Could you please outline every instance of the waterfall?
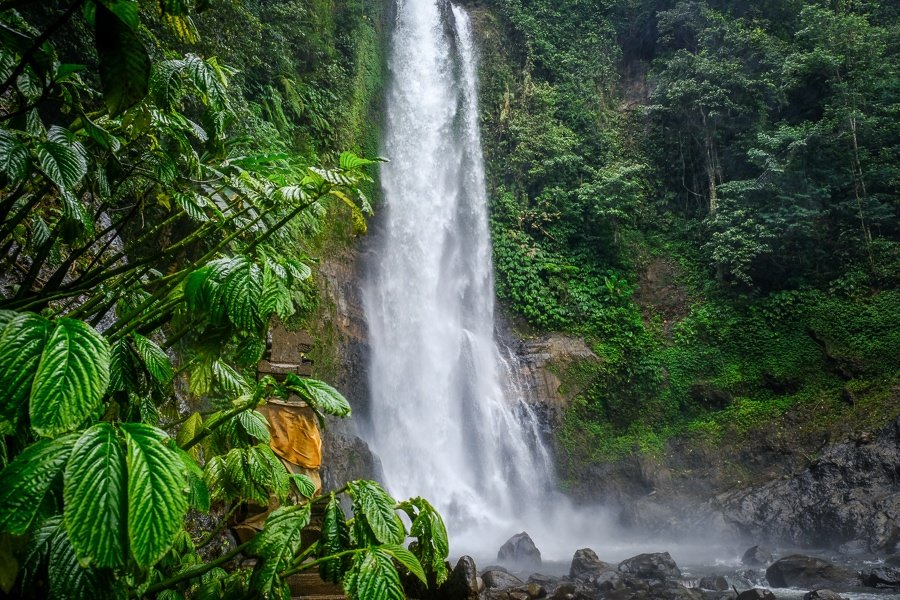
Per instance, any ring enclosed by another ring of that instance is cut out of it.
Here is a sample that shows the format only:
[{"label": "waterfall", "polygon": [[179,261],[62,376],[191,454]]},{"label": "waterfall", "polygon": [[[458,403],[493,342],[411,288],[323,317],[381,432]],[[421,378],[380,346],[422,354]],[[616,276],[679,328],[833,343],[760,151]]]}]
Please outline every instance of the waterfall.
[{"label": "waterfall", "polygon": [[493,552],[508,536],[526,527],[522,516],[537,513],[556,488],[550,460],[535,417],[517,384],[511,353],[501,351],[494,333],[494,293],[484,168],[479,130],[476,54],[467,12],[443,0],[399,0],[389,63],[390,75],[383,153],[390,161],[381,168],[383,226],[364,300],[371,342],[370,384],[372,407],[368,441],[383,463],[387,487],[398,499],[419,494],[433,502],[446,519],[454,552]]}]

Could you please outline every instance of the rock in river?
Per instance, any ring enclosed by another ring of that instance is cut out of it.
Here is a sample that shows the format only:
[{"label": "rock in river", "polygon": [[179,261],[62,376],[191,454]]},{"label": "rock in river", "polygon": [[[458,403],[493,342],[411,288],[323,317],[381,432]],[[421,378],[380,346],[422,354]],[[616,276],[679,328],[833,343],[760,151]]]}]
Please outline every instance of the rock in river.
[{"label": "rock in river", "polygon": [[864,585],[872,587],[883,587],[900,588],[900,568],[889,566],[883,566],[864,572],[862,576],[862,580]]},{"label": "rock in river", "polygon": [[766,577],[770,585],[777,587],[792,587],[809,588],[825,586],[832,584],[847,585],[859,585],[858,574],[852,570],[834,565],[827,561],[818,558],[801,555],[792,555],[775,561],[766,571]]},{"label": "rock in river", "polygon": [[585,548],[575,551],[570,568],[569,577],[572,579],[585,579],[603,572],[616,570],[614,566],[600,560],[596,553],[591,548]]},{"label": "rock in river", "polygon": [[676,578],[681,576],[680,570],[668,552],[659,553],[643,554],[627,559],[618,565],[618,570],[623,573],[630,574],[642,579],[648,579],[665,580],[671,578]]},{"label": "rock in river", "polygon": [[747,566],[757,567],[769,565],[773,559],[771,552],[767,548],[757,545],[748,549],[742,556],[742,563]]},{"label": "rock in river", "polygon": [[522,532],[513,536],[505,542],[498,552],[497,557],[498,561],[507,564],[512,564],[523,569],[533,569],[541,566],[541,554],[530,537],[526,532]]}]

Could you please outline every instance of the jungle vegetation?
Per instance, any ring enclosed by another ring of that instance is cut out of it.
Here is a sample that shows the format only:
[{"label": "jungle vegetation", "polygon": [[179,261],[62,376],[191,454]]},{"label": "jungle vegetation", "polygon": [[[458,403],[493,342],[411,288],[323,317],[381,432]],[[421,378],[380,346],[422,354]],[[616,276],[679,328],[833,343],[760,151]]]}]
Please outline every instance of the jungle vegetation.
[{"label": "jungle vegetation", "polygon": [[[329,3],[94,0],[3,2],[0,20],[0,236],[2,275],[0,326],[0,590],[15,598],[289,598],[288,576],[310,569],[343,586],[352,599],[404,598],[401,575],[435,585],[446,578],[447,535],[441,518],[422,497],[398,503],[373,481],[356,481],[320,497],[311,478],[289,472],[269,447],[270,433],[265,417],[256,410],[270,398],[300,397],[320,416],[348,417],[351,406],[333,387],[321,381],[289,375],[282,381],[256,375],[270,320],[300,317],[315,305],[311,276],[317,237],[332,229],[364,230],[373,161],[336,148],[343,143],[365,152],[366,72],[357,51],[377,38],[370,15],[354,4],[336,12]],[[273,499],[280,506],[268,515],[261,531],[244,543],[228,543],[220,534],[246,505],[269,506]],[[233,28],[257,34],[232,51]],[[315,541],[307,538],[313,513],[321,516]]]}]

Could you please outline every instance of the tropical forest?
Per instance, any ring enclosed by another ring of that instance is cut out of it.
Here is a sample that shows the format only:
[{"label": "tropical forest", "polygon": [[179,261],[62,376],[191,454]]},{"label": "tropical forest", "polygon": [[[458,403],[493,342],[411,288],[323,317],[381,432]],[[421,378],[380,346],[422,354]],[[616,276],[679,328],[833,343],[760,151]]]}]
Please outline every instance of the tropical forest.
[{"label": "tropical forest", "polygon": [[900,597],[900,5],[892,0],[0,0],[0,599],[317,600],[879,600]]}]

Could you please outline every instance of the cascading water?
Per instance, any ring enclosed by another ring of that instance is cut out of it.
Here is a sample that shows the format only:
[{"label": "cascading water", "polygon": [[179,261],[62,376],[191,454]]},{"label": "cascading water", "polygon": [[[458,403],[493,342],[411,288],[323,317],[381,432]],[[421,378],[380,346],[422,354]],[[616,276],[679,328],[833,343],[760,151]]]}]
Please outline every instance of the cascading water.
[{"label": "cascading water", "polygon": [[497,544],[523,527],[522,515],[535,512],[555,488],[550,460],[540,436],[534,415],[515,385],[514,370],[500,352],[494,334],[494,295],[484,170],[478,122],[476,60],[468,15],[460,8],[432,0],[401,0],[398,5],[390,63],[391,83],[387,99],[387,126],[382,150],[390,160],[381,171],[385,205],[383,238],[372,278],[364,293],[371,345],[370,384],[372,399],[370,444],[382,460],[389,490],[397,497],[422,495],[435,503],[448,523],[455,550],[477,551]]}]

